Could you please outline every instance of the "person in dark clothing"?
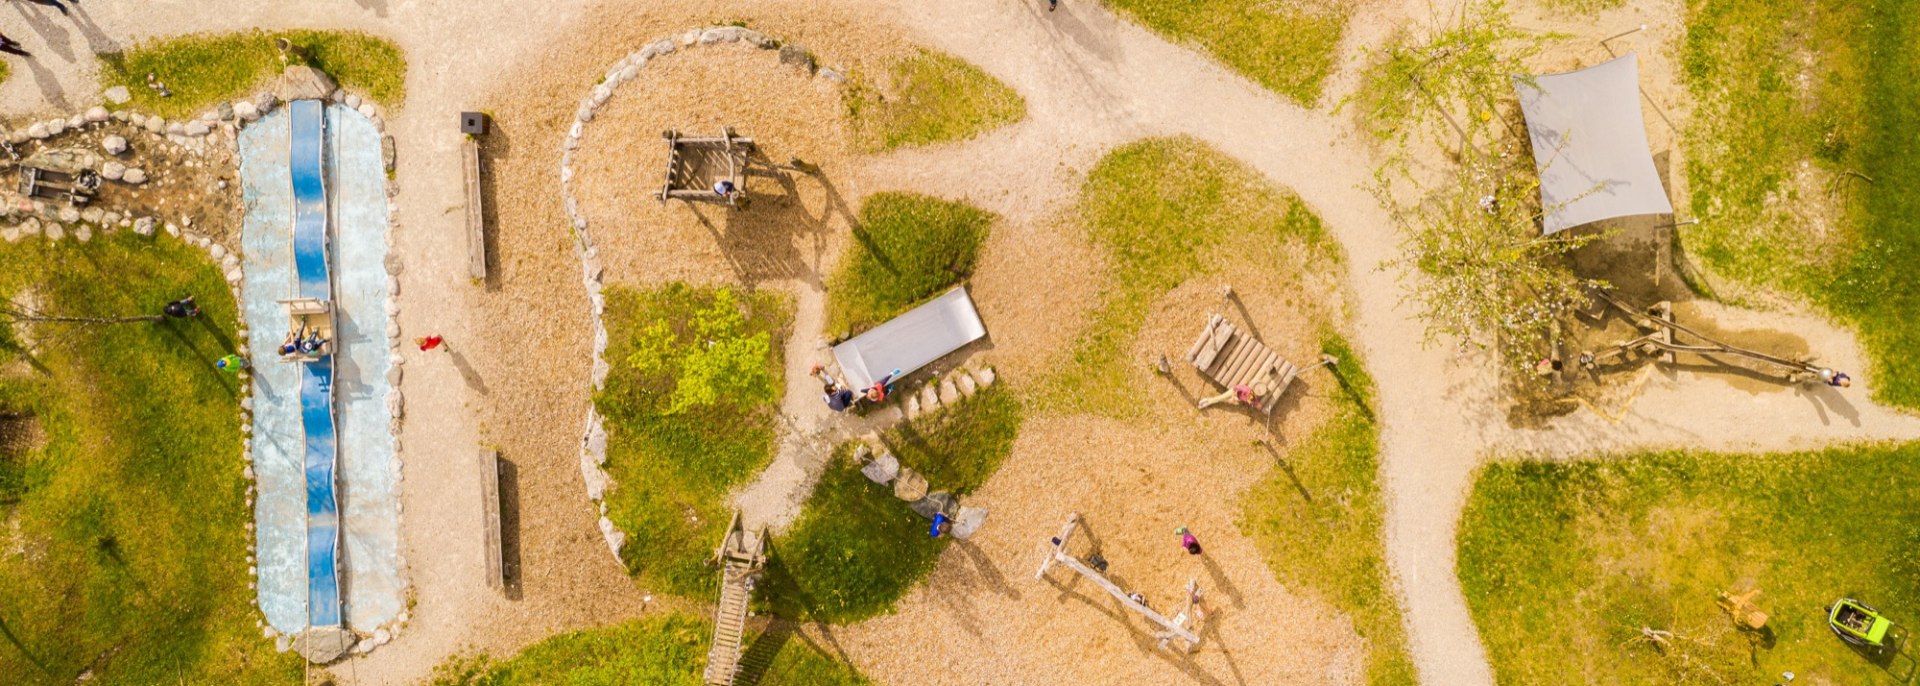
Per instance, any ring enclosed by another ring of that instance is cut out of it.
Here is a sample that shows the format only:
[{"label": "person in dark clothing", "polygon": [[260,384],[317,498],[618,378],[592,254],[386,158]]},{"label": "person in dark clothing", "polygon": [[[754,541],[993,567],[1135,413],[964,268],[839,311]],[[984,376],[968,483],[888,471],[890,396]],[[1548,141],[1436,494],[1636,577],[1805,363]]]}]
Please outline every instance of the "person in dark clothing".
[{"label": "person in dark clothing", "polygon": [[[189,295],[181,299],[167,303],[164,308],[164,313],[168,316],[177,318],[199,317],[200,311],[195,302],[193,296]],[[0,43],[4,42],[4,38],[0,38]],[[4,45],[0,45],[0,50],[4,49]]]},{"label": "person in dark clothing", "polygon": [[851,390],[829,385],[824,388],[824,398],[828,408],[836,412],[844,412],[855,402],[855,395]]},{"label": "person in dark clothing", "polygon": [[19,42],[3,34],[0,34],[0,52],[4,52],[13,54],[24,57],[31,57],[31,53],[23,49]]}]

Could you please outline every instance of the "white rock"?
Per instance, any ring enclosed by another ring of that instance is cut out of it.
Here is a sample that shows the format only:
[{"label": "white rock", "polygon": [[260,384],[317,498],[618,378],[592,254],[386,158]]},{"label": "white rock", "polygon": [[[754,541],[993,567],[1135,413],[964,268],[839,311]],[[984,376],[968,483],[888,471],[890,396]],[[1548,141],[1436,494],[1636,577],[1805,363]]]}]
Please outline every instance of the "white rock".
[{"label": "white rock", "polygon": [[250,122],[259,118],[260,114],[258,107],[252,101],[242,100],[234,103],[234,114],[242,121]]},{"label": "white rock", "polygon": [[183,136],[185,131],[185,125],[181,122],[169,122],[166,126],[166,133],[171,137]]},{"label": "white rock", "polygon": [[21,236],[20,231],[17,227],[8,226],[0,229],[0,239],[7,243],[13,243],[18,241]]},{"label": "white rock", "polygon": [[161,133],[166,130],[168,123],[164,118],[157,116],[153,116],[146,119],[145,127],[149,132],[157,134]]},{"label": "white rock", "polygon": [[672,39],[662,39],[643,47],[640,53],[644,58],[651,59],[660,56],[673,53],[677,48]]},{"label": "white rock", "polygon": [[371,120],[375,118],[377,113],[375,108],[372,103],[363,103],[354,108],[363,116]]},{"label": "white rock", "polygon": [[344,99],[344,103],[347,107],[357,109],[363,103],[363,99],[357,94],[351,93],[347,93]]},{"label": "white rock", "polygon": [[137,234],[143,236],[152,236],[155,232],[156,220],[152,217],[140,217],[133,222],[132,230]]},{"label": "white rock", "polygon": [[703,31],[701,29],[695,28],[684,33],[680,36],[679,41],[682,46],[690,46],[696,43],[701,39]]},{"label": "white rock", "polygon": [[127,183],[136,185],[144,183],[147,179],[146,173],[141,168],[128,168],[122,177],[122,180]]},{"label": "white rock", "polygon": [[236,267],[225,272],[224,277],[229,283],[236,284],[240,283],[243,277],[243,273],[242,270]]},{"label": "white rock", "polygon": [[127,114],[127,121],[134,126],[139,127],[143,127],[148,118],[145,114],[135,111],[126,111],[122,113]]},{"label": "white rock", "polygon": [[61,208],[58,212],[58,217],[62,222],[69,223],[77,222],[81,220],[79,209],[70,206]]},{"label": "white rock", "polygon": [[194,137],[205,136],[210,132],[210,128],[206,122],[197,120],[189,122],[182,127],[182,134]]},{"label": "white rock", "polygon": [[40,123],[36,122],[28,127],[26,133],[27,136],[34,139],[44,139],[49,137],[50,133],[45,123]]},{"label": "white rock", "polygon": [[227,257],[228,252],[224,246],[214,242],[209,248],[209,253],[213,259],[218,260]]},{"label": "white rock", "polygon": [[104,91],[103,96],[108,102],[116,105],[125,103],[130,101],[131,97],[129,90],[123,86],[115,86]]},{"label": "white rock", "polygon": [[940,403],[937,389],[934,384],[927,384],[921,387],[919,394],[923,408],[929,411],[936,409],[940,407]]},{"label": "white rock", "polygon": [[19,225],[19,229],[22,235],[30,237],[41,235],[41,224],[38,218],[29,217]]},{"label": "white rock", "polygon": [[45,226],[45,235],[48,240],[53,241],[58,241],[65,237],[66,232],[64,226],[57,223],[50,223]]},{"label": "white rock", "polygon": [[951,405],[959,396],[957,388],[951,378],[943,378],[939,384],[938,392],[942,405]]},{"label": "white rock", "polygon": [[69,121],[62,119],[52,119],[46,122],[47,130],[50,135],[58,135],[64,132],[69,126]]},{"label": "white rock", "polygon": [[74,238],[78,241],[84,243],[90,241],[92,234],[91,228],[85,224],[75,227],[73,232]]},{"label": "white rock", "polygon": [[622,82],[630,81],[637,77],[640,67],[641,66],[636,64],[627,66],[620,71],[619,77]]},{"label": "white rock", "polygon": [[101,176],[109,180],[122,180],[128,168],[125,164],[115,161],[110,160],[103,164],[100,171]]},{"label": "white rock", "polygon": [[977,391],[978,387],[972,375],[964,371],[957,374],[957,380],[956,385],[963,396],[971,396]]},{"label": "white rock", "polygon": [[95,106],[88,109],[83,116],[86,122],[105,122],[110,118],[110,114],[106,108],[101,106]]},{"label": "white rock", "polygon": [[592,97],[596,107],[604,104],[612,96],[612,88],[605,84],[594,86],[592,93]]},{"label": "white rock", "polygon": [[118,155],[125,152],[128,148],[128,142],[124,137],[116,135],[109,135],[102,140],[102,149],[107,153],[111,155]]},{"label": "white rock", "polygon": [[179,227],[175,224],[171,222],[166,222],[163,227],[164,229],[169,235],[178,238],[181,234]]},{"label": "white rock", "polygon": [[985,388],[991,386],[996,378],[993,368],[989,367],[985,367],[975,372],[976,380],[981,388]]}]

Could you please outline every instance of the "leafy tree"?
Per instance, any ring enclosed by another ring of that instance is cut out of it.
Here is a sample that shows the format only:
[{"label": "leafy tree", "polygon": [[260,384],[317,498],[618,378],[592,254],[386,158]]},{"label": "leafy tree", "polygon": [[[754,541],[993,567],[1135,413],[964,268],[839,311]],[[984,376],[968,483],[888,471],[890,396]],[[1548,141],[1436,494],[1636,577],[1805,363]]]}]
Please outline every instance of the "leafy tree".
[{"label": "leafy tree", "polygon": [[765,331],[749,334],[749,325],[743,306],[729,287],[714,290],[710,301],[693,312],[679,333],[667,320],[653,322],[638,334],[635,351],[628,356],[627,363],[644,375],[670,377],[672,385],[663,414],[676,414],[692,408],[727,404],[742,407],[775,400],[774,380],[767,361],[771,353],[771,335]]},{"label": "leafy tree", "polygon": [[[1588,288],[1605,284],[1574,276],[1566,255],[1596,238],[1591,234],[1541,236],[1539,185],[1511,80],[1526,71],[1521,61],[1538,51],[1538,40],[1513,28],[1501,0],[1469,0],[1447,24],[1420,40],[1402,34],[1364,74],[1362,87],[1346,103],[1361,106],[1363,125],[1387,146],[1385,161],[1376,173],[1374,191],[1404,237],[1404,253],[1395,266],[1404,267],[1408,297],[1426,323],[1429,337],[1453,337],[1465,344],[1494,344],[1515,372],[1526,368],[1547,347],[1557,323]],[[1445,147],[1452,164],[1416,165],[1416,145]]]}]

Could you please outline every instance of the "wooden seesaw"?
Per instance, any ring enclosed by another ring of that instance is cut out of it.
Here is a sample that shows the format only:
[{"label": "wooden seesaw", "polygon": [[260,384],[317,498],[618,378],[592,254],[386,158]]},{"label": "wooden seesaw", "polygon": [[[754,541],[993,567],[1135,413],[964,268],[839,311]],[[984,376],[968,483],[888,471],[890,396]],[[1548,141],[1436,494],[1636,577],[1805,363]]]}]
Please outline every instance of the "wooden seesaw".
[{"label": "wooden seesaw", "polygon": [[1197,649],[1201,641],[1198,631],[1205,618],[1203,599],[1196,580],[1190,580],[1182,611],[1172,618],[1166,617],[1139,600],[1111,581],[1100,571],[1066,552],[1065,548],[1080,522],[1080,515],[1072,512],[1058,537],[1054,538],[1048,555],[1043,561],[1035,575],[1036,580],[1044,579],[1051,566],[1057,562],[1087,578],[1106,591],[1124,606],[1161,627],[1154,635],[1159,641],[1159,647],[1165,649],[1175,638],[1184,642],[1185,652],[1192,652]]}]

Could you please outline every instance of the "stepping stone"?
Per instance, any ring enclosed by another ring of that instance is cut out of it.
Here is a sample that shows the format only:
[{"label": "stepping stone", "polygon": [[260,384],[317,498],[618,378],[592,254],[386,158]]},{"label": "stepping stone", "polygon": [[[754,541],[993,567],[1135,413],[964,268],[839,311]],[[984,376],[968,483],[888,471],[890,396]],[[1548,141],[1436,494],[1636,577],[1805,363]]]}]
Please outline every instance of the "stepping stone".
[{"label": "stepping stone", "polygon": [[928,492],[927,480],[913,469],[902,466],[894,482],[894,493],[897,498],[910,502],[917,501],[925,497]]},{"label": "stepping stone", "polygon": [[962,396],[971,396],[978,391],[978,385],[973,378],[972,374],[963,370],[958,376],[956,385]]},{"label": "stepping stone", "polygon": [[957,388],[951,378],[944,378],[939,382],[938,393],[939,397],[943,405],[951,405],[959,396]]},{"label": "stepping stone", "polygon": [[985,523],[989,512],[984,508],[962,506],[954,517],[954,525],[951,534],[958,539],[968,539]]},{"label": "stepping stone", "polygon": [[889,454],[884,454],[863,466],[861,470],[864,476],[875,483],[883,485],[891,483],[901,472],[901,468],[896,457]]}]

